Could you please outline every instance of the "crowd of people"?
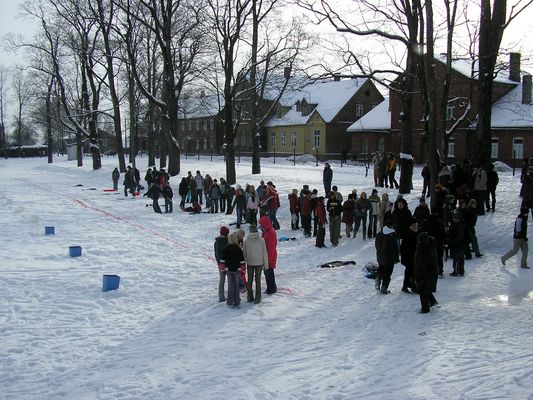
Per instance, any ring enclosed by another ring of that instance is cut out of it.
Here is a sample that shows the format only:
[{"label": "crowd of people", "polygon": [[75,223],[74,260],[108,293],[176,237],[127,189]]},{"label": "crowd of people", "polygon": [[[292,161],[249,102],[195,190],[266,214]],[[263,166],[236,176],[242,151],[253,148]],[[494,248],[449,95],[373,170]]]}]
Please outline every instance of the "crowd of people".
[{"label": "crowd of people", "polygon": [[[414,292],[420,294],[421,312],[426,313],[438,302],[434,296],[438,279],[444,277],[444,259],[453,259],[451,276],[465,276],[465,260],[482,256],[476,234],[477,217],[495,211],[498,176],[493,164],[486,170],[465,160],[452,166],[442,166],[434,192],[433,208],[426,203],[426,197],[431,195],[429,188],[429,168],[426,162],[422,170],[423,190],[417,206],[411,211],[406,200],[399,194],[393,202],[386,191],[379,194],[378,188],[396,188],[396,159],[393,154],[376,153],[373,158],[375,187],[370,194],[353,189],[345,198],[333,184],[333,171],[329,163],[325,163],[323,174],[324,194],[304,183],[300,189],[293,188],[287,196],[292,231],[303,230],[303,237],[314,237],[316,248],[326,248],[326,226],[329,226],[329,243],[335,248],[341,239],[350,240],[360,237],[364,240],[374,239],[378,264],[376,279],[376,289],[383,294],[389,293],[389,286],[395,263],[400,263],[405,267],[402,292]],[[277,293],[274,272],[276,265],[276,230],[280,229],[277,212],[281,205],[279,194],[274,183],[261,181],[257,187],[247,184],[243,188],[239,184],[229,185],[224,178],[214,179],[207,173],[204,177],[199,170],[194,176],[190,170],[179,183],[180,209],[191,212],[201,212],[205,205],[206,212],[232,214],[235,210],[237,231],[233,232],[223,226],[215,242],[215,257],[219,266],[219,301],[226,301],[231,308],[240,306],[239,283],[246,288],[248,302],[260,303],[261,299],[261,270],[265,273],[268,294]],[[527,269],[527,218],[530,208],[533,213],[533,160],[525,164],[522,175],[522,207],[515,223],[514,247],[500,259],[503,264],[518,251],[522,251],[522,266]],[[157,200],[162,197],[165,201],[165,212],[172,212],[172,193],[167,172],[153,168],[148,169],[145,178],[148,189],[145,195],[153,200],[153,211],[162,213]],[[128,167],[124,180],[124,195],[133,194],[141,188],[138,170]],[[112,175],[113,184],[116,191],[119,174],[116,168]],[[241,226],[244,222],[249,224],[249,232],[246,236]],[[228,295],[224,296],[226,277],[228,282]]]}]

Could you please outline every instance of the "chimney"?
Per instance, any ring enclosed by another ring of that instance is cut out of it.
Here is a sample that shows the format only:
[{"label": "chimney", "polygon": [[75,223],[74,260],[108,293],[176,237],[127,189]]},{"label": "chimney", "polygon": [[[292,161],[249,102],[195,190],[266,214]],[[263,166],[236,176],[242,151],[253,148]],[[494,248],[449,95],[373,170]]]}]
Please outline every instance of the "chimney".
[{"label": "chimney", "polygon": [[531,104],[532,98],[532,76],[530,75],[523,75],[522,82],[522,104]]},{"label": "chimney", "polygon": [[509,79],[512,81],[516,82],[520,82],[520,72],[521,54],[519,53],[510,53],[509,56]]},{"label": "chimney", "polygon": [[333,77],[335,82],[337,82],[341,80],[341,77],[338,75],[334,75]]}]

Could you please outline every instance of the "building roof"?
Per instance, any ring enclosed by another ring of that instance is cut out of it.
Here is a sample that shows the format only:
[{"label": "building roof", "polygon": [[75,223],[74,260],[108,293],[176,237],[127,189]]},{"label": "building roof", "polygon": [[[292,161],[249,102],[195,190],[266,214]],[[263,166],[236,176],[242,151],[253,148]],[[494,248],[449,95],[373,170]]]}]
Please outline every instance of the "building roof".
[{"label": "building roof", "polygon": [[[270,118],[266,125],[269,127],[306,124],[314,113],[318,113],[325,122],[329,123],[358,91],[368,79],[356,78],[358,79],[348,79],[337,81],[330,81],[316,82],[305,86],[297,90],[290,90],[285,93],[280,101],[282,105],[291,107],[289,111],[279,118],[277,117]],[[296,103],[303,100],[310,104],[316,104],[316,108],[310,113],[304,116],[301,111],[297,111],[296,107]]]},{"label": "building roof", "polygon": [[347,132],[357,132],[382,131],[391,129],[391,113],[389,107],[389,97],[385,97],[384,101],[383,101],[362,117],[357,121],[347,128]]},{"label": "building roof", "polygon": [[[451,66],[453,70],[466,77],[476,79],[478,78],[479,72],[478,61],[469,60],[465,59],[457,59],[453,60]],[[518,83],[509,79],[509,69],[502,66],[496,66],[496,76],[494,82],[516,85]],[[439,61],[444,64],[446,63],[446,54],[440,54],[435,56],[435,59]]]},{"label": "building roof", "polygon": [[204,95],[195,97],[191,96],[183,99],[180,104],[178,112],[178,119],[184,119],[200,118],[211,117],[217,115],[224,105],[224,100],[223,96],[217,96],[215,93],[210,95]]},{"label": "building roof", "polygon": [[500,129],[505,128],[533,128],[533,104],[522,104],[522,88],[523,84],[515,82],[516,87],[496,101],[492,107],[492,111],[491,124],[492,128]]}]

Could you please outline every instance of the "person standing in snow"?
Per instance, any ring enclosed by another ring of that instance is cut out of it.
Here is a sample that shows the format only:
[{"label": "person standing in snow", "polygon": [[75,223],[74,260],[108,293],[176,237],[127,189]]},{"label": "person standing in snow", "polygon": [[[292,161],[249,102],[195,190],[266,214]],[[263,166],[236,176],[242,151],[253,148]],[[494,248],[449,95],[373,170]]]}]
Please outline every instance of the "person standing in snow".
[{"label": "person standing in snow", "polygon": [[291,228],[293,231],[299,229],[299,204],[298,191],[297,189],[293,189],[291,193],[288,196],[290,215],[291,213]]},{"label": "person standing in snow", "polygon": [[476,198],[478,215],[485,215],[484,203],[486,195],[487,187],[487,174],[479,163],[474,169],[473,175],[474,181],[474,190]]},{"label": "person standing in snow", "polygon": [[422,197],[430,197],[431,191],[429,190],[430,178],[430,170],[429,165],[427,160],[422,168],[421,175],[423,179],[423,184]]},{"label": "person standing in snow", "polygon": [[200,205],[203,205],[203,195],[204,179],[199,170],[197,170],[194,179],[196,183],[196,196],[197,200]]},{"label": "person standing in snow", "polygon": [[225,289],[226,272],[224,264],[221,261],[223,252],[228,243],[229,228],[223,225],[220,229],[220,235],[215,239],[214,246],[215,259],[219,270],[219,279],[218,292],[219,302],[226,302]]},{"label": "person standing in snow", "polygon": [[267,249],[268,257],[268,265],[265,269],[265,276],[267,287],[265,293],[271,295],[277,292],[277,288],[275,278],[275,272],[277,261],[277,236],[275,231],[268,216],[262,216],[259,221],[263,233],[263,237]]},{"label": "person standing in snow", "polygon": [[219,211],[219,207],[221,195],[220,187],[217,181],[217,179],[214,179],[212,184],[209,189],[208,194],[209,197],[211,201],[211,213],[218,213]]},{"label": "person standing in snow", "polygon": [[525,207],[522,207],[519,214],[515,220],[514,226],[513,239],[513,248],[501,257],[501,261],[502,265],[505,265],[506,261],[510,258],[514,256],[520,249],[521,253],[521,268],[530,268],[527,264],[528,251],[527,226],[527,222],[529,209]]},{"label": "person standing in snow", "polygon": [[381,165],[382,159],[381,154],[377,151],[373,154],[372,160],[373,168],[374,186],[377,187],[383,186],[382,180],[382,176]]},{"label": "person standing in snow", "polygon": [[222,253],[221,261],[224,265],[227,272],[228,282],[228,286],[227,305],[233,308],[239,308],[240,304],[239,287],[240,270],[245,268],[244,256],[240,244],[239,246],[239,241],[236,231],[228,235],[228,243]]},{"label": "person standing in snow", "polygon": [[350,193],[347,200],[343,203],[342,208],[342,217],[341,222],[345,224],[345,230],[347,238],[351,238],[351,233],[353,229],[354,219],[354,212],[355,204],[354,197],[352,193]]},{"label": "person standing in snow", "polygon": [[488,212],[492,211],[493,212],[495,211],[496,197],[496,190],[499,180],[498,174],[495,169],[494,163],[491,163],[488,170],[487,175],[487,188],[485,200],[486,210]]},{"label": "person standing in snow", "polygon": [[[258,232],[257,225],[254,224],[249,226],[249,234],[244,241],[243,246],[243,252],[247,267],[247,302],[253,302],[258,305],[261,301],[261,270],[268,267],[268,254],[265,242]],[[255,298],[254,296],[253,285],[255,279]]]},{"label": "person standing in snow", "polygon": [[389,293],[388,289],[395,264],[399,262],[399,257],[398,238],[393,227],[394,223],[391,218],[386,221],[382,231],[378,233],[375,240],[375,244],[378,267],[375,286],[382,294],[387,294]]},{"label": "person standing in snow", "polygon": [[415,209],[413,215],[413,216],[417,221],[419,225],[420,226],[430,215],[430,211],[428,206],[424,197],[419,198],[419,204]]},{"label": "person standing in snow", "polygon": [[147,186],[147,191],[153,183],[153,179],[152,168],[148,168],[144,178],[145,181]]},{"label": "person standing in snow", "polygon": [[443,260],[444,254],[444,247],[446,243],[446,233],[443,221],[439,216],[439,209],[435,206],[431,208],[431,213],[429,217],[423,222],[422,226],[422,230],[427,233],[435,239],[435,242],[437,254],[437,262],[439,274],[439,278],[444,278],[443,271],[444,264]]},{"label": "person standing in snow", "polygon": [[438,304],[433,294],[436,291],[438,278],[437,253],[435,239],[424,231],[418,235],[418,237],[414,259],[414,278],[416,282],[420,298],[421,308],[420,313],[430,313],[430,308]]},{"label": "person standing in snow", "polygon": [[414,282],[413,276],[415,256],[415,252],[417,244],[418,232],[418,222],[413,218],[406,233],[402,239],[400,247],[401,263],[405,266],[403,283],[401,291],[406,293],[410,293],[410,289],[414,292],[418,291]]},{"label": "person standing in snow", "polygon": [[454,210],[452,216],[452,221],[449,230],[449,248],[451,256],[453,260],[453,272],[449,275],[454,276],[463,276],[465,272],[464,268],[466,244],[467,242],[466,231],[464,221],[461,212],[458,210]]},{"label": "person standing in snow", "polygon": [[369,199],[371,206],[369,213],[368,234],[368,239],[372,238],[376,236],[378,231],[378,220],[381,202],[376,189],[373,189],[371,195]]},{"label": "person standing in snow", "polygon": [[178,188],[178,192],[180,196],[180,207],[182,210],[185,206],[186,201],[189,190],[189,186],[186,177],[182,177],[182,179],[180,183]]},{"label": "person standing in snow", "polygon": [[162,187],[161,192],[165,202],[165,213],[172,213],[173,211],[173,191],[170,185],[166,185]]},{"label": "person standing in snow", "polygon": [[124,194],[126,198],[128,195],[128,190],[133,196],[134,194],[134,190],[135,182],[133,174],[133,172],[130,166],[129,165],[125,174],[123,183],[124,187]]},{"label": "person standing in snow", "polygon": [[317,231],[315,246],[319,248],[323,248],[326,247],[324,241],[325,243],[325,226],[327,223],[327,218],[326,209],[324,203],[324,197],[320,195],[317,199],[316,207]]},{"label": "person standing in snow", "polygon": [[311,225],[312,211],[312,204],[310,196],[311,192],[307,189],[302,191],[303,196],[302,196],[300,212],[301,214],[301,219],[302,227],[304,230],[304,237],[311,237],[312,233],[311,229],[312,229]]},{"label": "person standing in snow", "polygon": [[325,196],[329,196],[331,189],[332,180],[333,176],[333,172],[331,168],[329,163],[326,162],[325,165],[323,172],[323,182],[325,194]]},{"label": "person standing in snow", "polygon": [[333,246],[337,246],[339,241],[340,235],[340,228],[341,220],[342,206],[341,201],[339,201],[334,191],[331,191],[326,206],[327,211],[329,215],[330,240]]},{"label": "person standing in snow", "polygon": [[389,153],[388,162],[387,173],[388,179],[389,177],[390,189],[394,188],[398,189],[399,185],[395,178],[395,175],[397,167],[397,165],[396,167],[397,161],[393,153]]},{"label": "person standing in snow", "polygon": [[355,221],[353,238],[355,238],[357,234],[362,222],[363,226],[362,235],[364,240],[366,240],[367,230],[367,221],[368,211],[371,210],[371,204],[367,197],[366,192],[362,191],[359,198],[355,201],[354,210],[354,219]]},{"label": "person standing in snow", "polygon": [[117,167],[116,169],[116,166],[112,173],[113,189],[113,190],[117,191],[118,189],[118,181],[120,177],[120,173]]},{"label": "person standing in snow", "polygon": [[242,221],[246,208],[246,199],[244,193],[239,184],[237,184],[235,190],[235,196],[231,208],[236,208],[236,217],[237,215],[236,228],[240,228]]}]

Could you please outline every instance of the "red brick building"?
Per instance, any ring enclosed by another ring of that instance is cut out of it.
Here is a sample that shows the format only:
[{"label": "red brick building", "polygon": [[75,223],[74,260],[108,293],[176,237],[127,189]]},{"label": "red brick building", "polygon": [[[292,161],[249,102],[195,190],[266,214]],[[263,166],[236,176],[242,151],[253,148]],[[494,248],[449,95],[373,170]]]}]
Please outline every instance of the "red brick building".
[{"label": "red brick building", "polygon": [[[492,96],[492,158],[512,165],[514,156],[517,160],[517,166],[521,164],[521,158],[533,156],[533,106],[531,102],[531,75],[524,75],[522,81],[520,75],[520,54],[513,53],[510,58],[509,68],[500,71],[494,81]],[[478,78],[471,62],[459,60],[452,63],[452,72],[447,117],[444,122],[441,115],[437,123],[439,135],[438,144],[442,141],[443,131],[455,128],[449,144],[448,157],[449,162],[461,161],[465,158],[476,160],[474,140],[476,121],[478,111],[477,102]],[[401,108],[400,95],[391,89],[389,98],[346,130],[352,134],[352,153],[357,154],[381,151],[399,153],[401,144],[400,131]],[[424,130],[423,109],[421,96],[413,96],[413,107],[406,114],[412,118],[413,134],[413,155],[416,161],[420,163],[426,159],[427,148]],[[437,93],[438,103],[442,97],[445,66],[443,59],[436,59]]]}]

